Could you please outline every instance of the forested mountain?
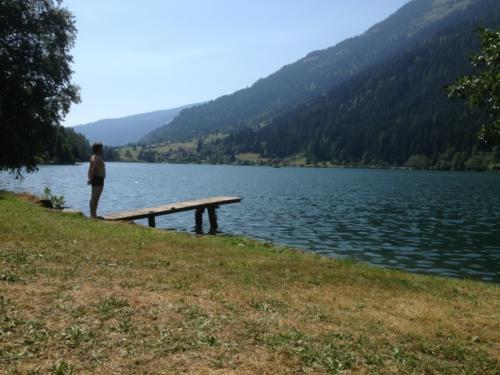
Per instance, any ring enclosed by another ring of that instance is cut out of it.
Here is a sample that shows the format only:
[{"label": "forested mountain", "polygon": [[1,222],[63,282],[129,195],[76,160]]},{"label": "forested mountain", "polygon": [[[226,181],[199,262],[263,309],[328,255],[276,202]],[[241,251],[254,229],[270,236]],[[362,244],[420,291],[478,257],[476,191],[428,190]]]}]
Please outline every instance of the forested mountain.
[{"label": "forested mountain", "polygon": [[460,22],[449,18],[441,21],[441,29],[415,42],[402,52],[385,62],[371,67],[329,92],[277,118],[268,126],[257,130],[248,128],[230,136],[221,143],[222,151],[226,154],[253,152],[268,158],[283,158],[301,153],[313,161],[329,161],[334,163],[375,164],[403,165],[408,162],[417,166],[426,167],[463,169],[465,164],[481,163],[480,150],[490,150],[478,141],[477,132],[484,119],[480,113],[471,111],[462,102],[454,102],[448,99],[444,87],[470,70],[469,56],[479,48],[476,30],[479,24],[494,27],[500,25],[500,2],[484,0],[467,9],[467,17],[462,17]]},{"label": "forested mountain", "polygon": [[152,143],[175,139],[183,139],[202,136],[215,131],[229,132],[246,127],[258,128],[266,125],[276,116],[299,104],[310,100],[344,83],[372,65],[380,63],[392,57],[416,42],[432,34],[453,23],[459,24],[469,17],[469,13],[475,6],[487,4],[494,5],[496,1],[488,0],[413,0],[384,21],[374,26],[362,35],[347,40],[329,49],[313,52],[302,59],[257,82],[252,86],[197,107],[184,111],[170,124],[153,132],[145,141]]},{"label": "forested mountain", "polygon": [[113,146],[124,145],[130,143],[137,142],[143,137],[151,131],[159,127],[169,124],[182,110],[193,106],[193,104],[176,108],[151,112],[113,119],[107,119],[101,120],[91,123],[75,126],[74,130],[85,135],[91,142],[100,141],[107,145]]}]

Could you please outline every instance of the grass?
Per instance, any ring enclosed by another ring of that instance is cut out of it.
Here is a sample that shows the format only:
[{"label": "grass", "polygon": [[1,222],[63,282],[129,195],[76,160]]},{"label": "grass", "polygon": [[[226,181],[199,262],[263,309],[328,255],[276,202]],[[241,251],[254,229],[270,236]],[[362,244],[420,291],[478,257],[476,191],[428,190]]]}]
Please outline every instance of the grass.
[{"label": "grass", "polygon": [[[141,151],[150,149],[160,154],[184,151],[190,153],[195,152],[198,140],[196,139],[192,139],[185,142],[166,142],[157,144],[153,144],[146,147],[140,145],[135,147],[127,146],[118,147],[117,150],[120,161],[127,161],[136,162],[141,161],[138,157]],[[208,143],[225,138],[228,134],[220,133],[215,133],[206,136],[202,139],[204,143]]]},{"label": "grass", "polygon": [[[134,147],[125,146],[123,147],[117,148],[118,155],[120,160],[129,161],[139,161],[138,156],[142,149],[142,147],[140,146],[136,146],[134,150]],[[129,153],[128,155],[127,157],[127,152]]]},{"label": "grass", "polygon": [[361,263],[335,260],[277,247],[270,247],[249,239],[234,237],[196,237],[186,234],[154,230],[131,225],[92,221],[77,215],[44,210],[10,194],[1,193],[0,201],[0,373],[13,374],[137,373],[344,374],[500,374],[500,288],[496,285],[411,274],[374,268]]},{"label": "grass", "polygon": [[244,161],[248,162],[257,163],[258,161],[262,159],[259,153],[240,153],[236,155],[236,159],[240,161]]},{"label": "grass", "polygon": [[125,161],[140,161],[139,157],[138,157],[141,151],[150,149],[159,153],[176,152],[181,150],[185,150],[191,152],[195,150],[196,146],[195,140],[187,142],[169,143],[165,143],[153,145],[149,147],[137,146],[136,147],[124,146],[117,149],[118,154],[120,160]]},{"label": "grass", "polygon": [[191,140],[193,141],[184,142],[168,143],[158,144],[153,146],[152,149],[160,153],[171,152],[173,152],[178,151],[182,149],[193,152],[196,148],[196,144],[195,140]]}]

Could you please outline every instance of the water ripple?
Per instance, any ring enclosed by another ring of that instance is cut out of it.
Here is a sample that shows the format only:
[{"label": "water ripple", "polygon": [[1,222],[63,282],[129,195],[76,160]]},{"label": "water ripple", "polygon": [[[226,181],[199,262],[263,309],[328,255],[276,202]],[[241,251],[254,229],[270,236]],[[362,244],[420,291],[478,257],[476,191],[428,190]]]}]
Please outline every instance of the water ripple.
[{"label": "water ripple", "polygon": [[[181,200],[217,195],[235,195],[244,197],[242,204],[221,208],[219,214],[220,227],[227,233],[244,235],[333,256],[352,258],[370,262],[379,266],[456,277],[467,277],[500,283],[500,174],[317,169],[182,165],[109,163],[105,190],[100,213],[153,206]],[[45,186],[50,186],[56,194],[63,194],[71,207],[87,212],[89,190],[86,184],[86,165],[41,167],[39,173],[19,181],[7,174],[0,174],[0,189],[41,193]],[[157,222],[160,227],[191,231],[193,226],[193,212],[158,218]]]}]

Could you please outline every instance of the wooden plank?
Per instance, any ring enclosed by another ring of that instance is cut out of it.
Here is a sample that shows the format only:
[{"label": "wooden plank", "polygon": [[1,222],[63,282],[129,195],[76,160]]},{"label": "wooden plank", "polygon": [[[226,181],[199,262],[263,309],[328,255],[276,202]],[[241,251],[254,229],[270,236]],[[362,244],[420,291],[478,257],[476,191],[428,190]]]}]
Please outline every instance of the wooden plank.
[{"label": "wooden plank", "polygon": [[164,205],[156,207],[115,213],[104,216],[104,219],[113,221],[120,220],[135,220],[147,218],[151,216],[156,216],[165,215],[201,208],[205,208],[213,206],[223,205],[241,202],[242,198],[238,197],[231,197],[222,196],[218,197],[207,198]]}]

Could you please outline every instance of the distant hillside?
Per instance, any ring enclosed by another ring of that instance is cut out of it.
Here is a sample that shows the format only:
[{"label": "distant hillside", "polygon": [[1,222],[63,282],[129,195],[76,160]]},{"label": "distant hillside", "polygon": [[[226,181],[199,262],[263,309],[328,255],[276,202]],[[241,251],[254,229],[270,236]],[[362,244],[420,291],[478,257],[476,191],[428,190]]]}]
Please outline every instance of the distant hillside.
[{"label": "distant hillside", "polygon": [[223,97],[192,109],[184,111],[168,126],[160,128],[150,134],[143,142],[155,143],[177,139],[183,139],[202,136],[215,131],[229,132],[246,127],[258,128],[267,125],[276,116],[287,111],[297,105],[327,92],[355,76],[372,65],[382,62],[402,51],[415,41],[430,33],[438,31],[442,26],[441,21],[451,14],[456,15],[456,19],[467,16],[467,8],[484,0],[413,0],[382,22],[372,27],[365,33],[357,37],[349,39],[329,49],[313,52],[302,59],[257,82],[251,87]]},{"label": "distant hillside", "polygon": [[130,143],[137,142],[143,137],[151,131],[157,128],[168,124],[184,109],[195,106],[197,104],[192,104],[176,108],[151,112],[113,119],[106,119],[86,124],[75,126],[74,130],[86,136],[91,142],[100,141],[107,145],[114,146],[124,145]]},{"label": "distant hillside", "polygon": [[[469,60],[471,54],[478,51],[479,47],[476,30],[478,25],[496,27],[500,26],[500,3],[496,0],[483,0],[469,8],[459,24],[455,18],[443,19],[441,31],[410,46],[403,52],[382,64],[371,67],[328,93],[277,118],[267,127],[256,130],[248,128],[226,138],[222,143],[224,154],[257,153],[266,158],[284,158],[301,153],[310,160],[339,163],[403,165],[407,163],[425,168],[434,166],[443,169],[485,169],[487,160],[479,155],[482,150],[490,152],[490,148],[479,142],[477,133],[484,119],[481,113],[469,110],[463,102],[448,100],[444,87],[472,69]],[[500,157],[500,153],[497,149],[494,157]]]}]

